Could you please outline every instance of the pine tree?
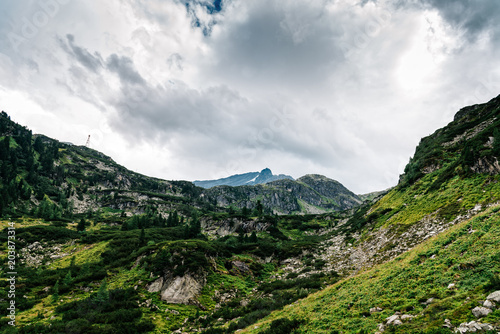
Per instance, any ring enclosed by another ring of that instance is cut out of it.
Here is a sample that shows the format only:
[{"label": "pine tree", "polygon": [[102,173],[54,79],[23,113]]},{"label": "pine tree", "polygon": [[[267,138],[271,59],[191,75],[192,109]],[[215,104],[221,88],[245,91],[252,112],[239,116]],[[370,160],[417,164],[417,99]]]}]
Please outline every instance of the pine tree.
[{"label": "pine tree", "polygon": [[250,243],[254,243],[258,242],[258,239],[255,231],[253,231],[250,237],[249,241]]},{"label": "pine tree", "polygon": [[69,270],[67,274],[63,280],[63,285],[67,286],[72,285],[70,284],[74,281],[73,280],[71,273],[71,270]]},{"label": "pine tree", "polygon": [[52,301],[55,302],[59,299],[59,281],[58,279],[52,289]]},{"label": "pine tree", "polygon": [[82,218],[77,225],[77,231],[81,232],[85,231],[86,225],[86,223],[84,219]]},{"label": "pine tree", "polygon": [[493,134],[493,154],[498,157],[500,157],[500,132],[498,128],[495,128]]},{"label": "pine tree", "polygon": [[141,231],[139,239],[139,245],[142,246],[146,244],[145,231],[143,227],[141,230]]},{"label": "pine tree", "polygon": [[109,301],[109,292],[107,288],[106,278],[105,280],[104,278],[99,289],[95,297],[95,301],[98,303],[104,303],[108,301]]}]

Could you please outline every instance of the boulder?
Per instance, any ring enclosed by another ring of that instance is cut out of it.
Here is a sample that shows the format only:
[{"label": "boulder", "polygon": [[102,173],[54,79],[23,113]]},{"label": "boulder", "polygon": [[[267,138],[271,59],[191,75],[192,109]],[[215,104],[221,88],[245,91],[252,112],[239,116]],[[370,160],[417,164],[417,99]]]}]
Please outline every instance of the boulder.
[{"label": "boulder", "polygon": [[203,284],[191,276],[190,275],[186,275],[182,277],[176,277],[169,283],[165,289],[161,294],[161,300],[168,302],[166,303],[181,304],[188,304],[192,302],[195,298],[201,291],[203,287]]},{"label": "boulder", "polygon": [[389,325],[394,323],[395,321],[400,319],[400,315],[396,314],[395,314],[387,318],[386,319],[386,323]]},{"label": "boulder", "polygon": [[430,298],[428,299],[424,302],[421,304],[425,305],[429,305],[434,302],[435,299],[434,298]]},{"label": "boulder", "polygon": [[496,291],[487,296],[486,300],[491,300],[495,302],[500,302],[500,290],[498,291]]},{"label": "boulder", "polygon": [[489,308],[490,309],[494,309],[495,307],[495,303],[489,300],[487,300],[483,303],[483,307]]},{"label": "boulder", "polygon": [[249,266],[245,263],[241,261],[235,260],[237,261],[232,261],[232,264],[241,272],[245,273],[250,271],[250,270]]},{"label": "boulder", "polygon": [[485,324],[474,321],[472,321],[468,323],[461,323],[458,328],[456,328],[455,332],[463,334],[464,333],[474,332],[483,331],[487,331],[494,330],[494,327],[489,324]]},{"label": "boulder", "polygon": [[398,326],[403,324],[403,322],[401,320],[397,319],[392,323],[394,326]]},{"label": "boulder", "polygon": [[162,285],[163,287],[164,279],[165,278],[161,277],[159,278],[153,282],[148,286],[147,290],[152,293],[161,291]]},{"label": "boulder", "polygon": [[484,307],[477,307],[472,310],[473,315],[477,318],[485,317],[486,316],[490,313],[492,312],[492,310],[488,308]]},{"label": "boulder", "polygon": [[404,321],[413,319],[415,317],[412,315],[405,314],[401,316],[401,320],[403,320]]},{"label": "boulder", "polygon": [[378,307],[372,307],[374,308],[370,308],[370,312],[371,314],[379,312],[382,312],[383,310],[382,308]]}]

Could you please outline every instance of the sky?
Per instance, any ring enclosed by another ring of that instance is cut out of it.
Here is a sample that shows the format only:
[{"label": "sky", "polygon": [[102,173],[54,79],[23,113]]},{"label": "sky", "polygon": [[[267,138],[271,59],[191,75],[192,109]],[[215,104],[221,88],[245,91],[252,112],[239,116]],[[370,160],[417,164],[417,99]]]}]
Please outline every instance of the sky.
[{"label": "sky", "polygon": [[306,174],[321,174],[337,180],[356,193],[365,193],[394,187],[420,140],[451,121],[455,113],[464,106],[486,102],[500,93],[500,2],[496,0],[224,0],[211,1],[199,0],[2,0],[0,6],[0,109],[6,111],[12,119],[34,131],[62,141],[84,146],[90,134],[90,147],[104,153],[131,170],[169,180],[195,180],[216,179],[239,173],[258,171],[268,167],[276,174],[287,174],[297,178]]}]

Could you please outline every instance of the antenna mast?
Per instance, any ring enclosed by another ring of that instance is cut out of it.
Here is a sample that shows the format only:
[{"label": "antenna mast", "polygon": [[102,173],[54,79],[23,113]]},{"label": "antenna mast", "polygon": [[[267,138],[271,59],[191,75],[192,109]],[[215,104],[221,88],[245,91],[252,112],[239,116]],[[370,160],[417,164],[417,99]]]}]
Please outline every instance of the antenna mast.
[{"label": "antenna mast", "polygon": [[90,143],[90,135],[88,135],[88,138],[86,142],[86,147],[89,147]]}]

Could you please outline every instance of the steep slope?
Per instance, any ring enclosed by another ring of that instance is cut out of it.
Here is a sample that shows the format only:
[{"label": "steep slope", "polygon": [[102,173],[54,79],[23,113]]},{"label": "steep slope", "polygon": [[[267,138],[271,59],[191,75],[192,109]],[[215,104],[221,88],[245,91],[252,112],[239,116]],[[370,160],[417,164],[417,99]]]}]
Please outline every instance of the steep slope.
[{"label": "steep slope", "polygon": [[[447,317],[454,326],[475,318],[470,311],[487,293],[484,282],[500,271],[497,259],[500,249],[498,226],[499,221],[500,181],[498,163],[500,156],[500,97],[487,103],[462,109],[450,124],[422,140],[400,179],[400,184],[373,204],[366,204],[350,218],[333,225],[335,233],[318,248],[316,253],[326,262],[326,267],[349,276],[373,267],[370,271],[346,280],[342,283],[270,317],[268,321],[282,317],[296,320],[297,333],[330,333],[336,330],[351,333],[376,331],[377,325],[397,311],[406,312],[417,318],[402,326],[386,326],[389,332],[404,333],[417,333],[441,327]],[[499,325],[500,317],[493,311],[487,320]],[[427,308],[420,304],[430,298],[437,300]],[[370,314],[370,308],[384,308],[382,313]],[[455,283],[455,288],[447,290],[448,283]],[[393,261],[385,265],[378,265],[389,260]],[[259,332],[248,328],[247,332]],[[411,249],[411,253],[401,254]]]},{"label": "steep slope", "polygon": [[[480,319],[473,314],[472,310],[483,305],[486,298],[491,292],[500,289],[496,276],[500,271],[500,224],[500,205],[495,206],[461,223],[388,262],[374,267],[360,274],[342,281],[272,314],[263,321],[251,326],[240,333],[264,333],[270,326],[275,328],[286,319],[286,323],[295,324],[298,329],[293,333],[373,333],[378,332],[399,333],[452,333],[454,328],[466,328],[465,323],[473,322],[500,326],[500,313],[495,311]],[[388,319],[395,315],[392,322],[388,324]],[[402,322],[394,322],[395,318]]]},{"label": "steep slope", "polygon": [[265,168],[260,172],[253,172],[242,174],[233,175],[228,177],[215,180],[194,181],[193,183],[197,186],[208,189],[213,187],[222,185],[231,186],[235,186],[252,185],[263,184],[283,179],[288,179],[292,180],[294,179],[290,176],[282,174],[277,175],[273,175],[271,170],[269,168]]}]

